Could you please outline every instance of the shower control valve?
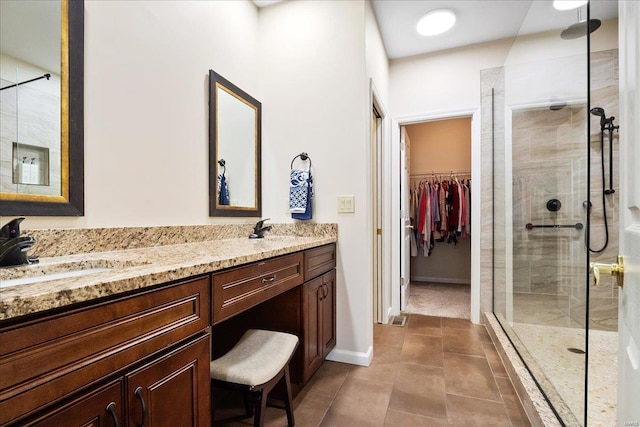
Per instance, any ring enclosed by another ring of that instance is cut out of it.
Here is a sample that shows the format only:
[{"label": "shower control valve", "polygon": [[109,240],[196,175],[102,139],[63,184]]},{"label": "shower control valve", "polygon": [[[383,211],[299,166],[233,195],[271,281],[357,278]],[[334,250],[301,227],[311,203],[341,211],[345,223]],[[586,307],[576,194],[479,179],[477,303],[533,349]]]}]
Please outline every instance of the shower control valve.
[{"label": "shower control valve", "polygon": [[623,287],[624,281],[624,266],[623,257],[619,255],[616,263],[609,264],[590,262],[590,273],[592,273],[594,278],[593,286],[599,286],[600,282],[600,273],[608,273],[615,277],[616,283],[618,286]]}]

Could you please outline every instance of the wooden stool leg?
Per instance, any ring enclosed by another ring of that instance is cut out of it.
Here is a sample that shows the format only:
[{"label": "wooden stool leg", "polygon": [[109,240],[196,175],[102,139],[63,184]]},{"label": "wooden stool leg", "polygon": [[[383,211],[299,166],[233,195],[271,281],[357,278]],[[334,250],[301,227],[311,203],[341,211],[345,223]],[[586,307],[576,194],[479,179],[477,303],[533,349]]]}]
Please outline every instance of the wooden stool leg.
[{"label": "wooden stool leg", "polygon": [[285,367],[284,377],[285,379],[286,395],[285,408],[287,416],[288,423],[288,427],[294,427],[295,423],[294,418],[294,414],[292,398],[291,385],[290,381],[289,368],[288,363]]},{"label": "wooden stool leg", "polygon": [[211,418],[211,422],[212,426],[215,419],[215,399],[214,397],[215,395],[213,383],[211,383],[210,390],[210,402]]},{"label": "wooden stool leg", "polygon": [[264,419],[266,411],[267,401],[267,390],[264,389],[259,392],[259,399],[256,403],[256,407],[254,419],[254,427],[263,427],[264,423]]},{"label": "wooden stool leg", "polygon": [[244,394],[243,392],[243,398],[247,417],[250,417],[254,415],[254,406],[255,404],[249,396],[249,392],[245,392]]}]

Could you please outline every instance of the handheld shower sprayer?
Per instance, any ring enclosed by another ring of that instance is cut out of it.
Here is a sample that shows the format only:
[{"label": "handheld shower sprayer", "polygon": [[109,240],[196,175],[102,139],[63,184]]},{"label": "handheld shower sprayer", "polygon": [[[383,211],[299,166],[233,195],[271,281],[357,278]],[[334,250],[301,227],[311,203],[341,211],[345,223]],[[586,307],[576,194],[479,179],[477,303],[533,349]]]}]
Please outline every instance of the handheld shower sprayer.
[{"label": "handheld shower sprayer", "polygon": [[603,130],[606,124],[606,118],[604,109],[600,107],[595,107],[590,110],[590,111],[592,115],[599,116],[600,118],[600,125]]},{"label": "handheld shower sprayer", "polygon": [[[606,195],[610,195],[616,193],[612,183],[613,179],[613,134],[614,130],[618,130],[619,126],[612,124],[616,117],[612,116],[607,119],[604,109],[601,107],[595,107],[590,110],[591,115],[600,117],[600,137],[601,159],[602,185],[603,189],[602,200],[604,214],[605,236],[605,242],[602,248],[598,250],[593,249],[589,246],[589,251],[598,253],[604,251],[608,244],[609,238],[606,209]],[[609,188],[605,188],[605,176],[604,153],[604,137],[605,131],[608,131],[609,149]]]}]

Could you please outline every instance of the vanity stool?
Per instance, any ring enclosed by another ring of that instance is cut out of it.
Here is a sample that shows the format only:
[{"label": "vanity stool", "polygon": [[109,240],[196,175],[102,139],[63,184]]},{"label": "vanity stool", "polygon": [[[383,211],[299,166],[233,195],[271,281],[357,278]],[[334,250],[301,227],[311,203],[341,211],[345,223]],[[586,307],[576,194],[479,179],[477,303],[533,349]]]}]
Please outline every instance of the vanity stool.
[{"label": "vanity stool", "polygon": [[[298,337],[287,333],[252,329],[245,332],[237,344],[227,353],[223,356],[210,362],[211,386],[239,390],[245,392],[245,401],[248,416],[252,415],[251,406],[247,404],[246,395],[252,397],[255,402],[255,408],[254,427],[262,427],[264,423],[264,415],[266,410],[268,394],[280,380],[284,379],[286,388],[285,408],[289,427],[294,427],[294,420],[290,379],[289,372],[289,363],[298,344]],[[211,392],[212,423],[214,412],[213,391]]]}]

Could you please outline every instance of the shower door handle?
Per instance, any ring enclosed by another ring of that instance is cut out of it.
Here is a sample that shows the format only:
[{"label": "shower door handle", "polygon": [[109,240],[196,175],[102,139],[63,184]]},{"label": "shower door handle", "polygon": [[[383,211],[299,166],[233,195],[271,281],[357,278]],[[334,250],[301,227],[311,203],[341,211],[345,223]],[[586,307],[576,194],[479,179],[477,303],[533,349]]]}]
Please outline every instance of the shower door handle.
[{"label": "shower door handle", "polygon": [[616,283],[618,286],[622,287],[624,283],[624,265],[623,258],[620,254],[617,258],[617,263],[608,264],[591,262],[590,265],[590,273],[592,273],[594,277],[594,286],[598,286],[600,283],[600,273],[609,273],[610,275],[615,277]]}]

